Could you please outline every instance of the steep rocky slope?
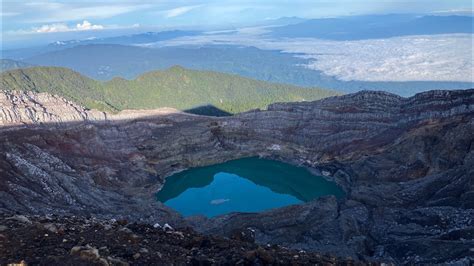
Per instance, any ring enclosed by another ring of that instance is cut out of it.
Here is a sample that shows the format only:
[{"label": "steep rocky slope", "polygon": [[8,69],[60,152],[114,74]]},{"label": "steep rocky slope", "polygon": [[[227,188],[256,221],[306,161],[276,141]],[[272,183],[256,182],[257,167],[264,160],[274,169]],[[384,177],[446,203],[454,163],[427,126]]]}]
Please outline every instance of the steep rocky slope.
[{"label": "steep rocky slope", "polygon": [[[0,210],[4,213],[17,212],[31,214],[86,215],[102,218],[119,218],[154,223],[168,223],[175,227],[192,226],[200,232],[229,236],[236,230],[253,229],[257,243],[279,244],[292,248],[311,250],[364,260],[381,260],[399,263],[434,263],[453,262],[468,263],[473,256],[474,209],[474,90],[457,91],[431,91],[407,98],[381,92],[363,92],[306,103],[285,103],[271,105],[267,111],[254,111],[223,118],[207,117],[171,112],[124,120],[76,122],[25,127],[2,127],[0,134]],[[154,194],[162,185],[166,176],[188,167],[205,165],[243,157],[257,155],[306,166],[316,173],[320,173],[340,184],[347,192],[347,197],[339,201],[332,197],[326,197],[308,203],[255,214],[236,213],[211,219],[196,217],[186,219],[154,200]]]}]

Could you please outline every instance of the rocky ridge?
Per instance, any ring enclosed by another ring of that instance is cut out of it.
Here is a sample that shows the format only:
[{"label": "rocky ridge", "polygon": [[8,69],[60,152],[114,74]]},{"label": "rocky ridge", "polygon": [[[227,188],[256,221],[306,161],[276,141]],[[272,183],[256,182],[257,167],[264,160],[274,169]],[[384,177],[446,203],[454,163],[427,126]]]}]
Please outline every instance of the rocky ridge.
[{"label": "rocky ridge", "polygon": [[[250,228],[255,232],[255,240],[262,244],[279,244],[290,248],[312,250],[365,261],[380,260],[398,263],[453,263],[468,264],[473,257],[474,207],[474,90],[432,91],[405,98],[382,92],[362,92],[310,102],[273,104],[265,111],[253,111],[229,117],[205,117],[174,112],[114,121],[89,121],[0,129],[0,212],[5,213],[47,214],[92,216],[104,219],[123,218],[133,221],[168,223],[177,228],[191,226],[199,232],[230,237],[235,230]],[[236,213],[213,218],[193,217],[186,219],[154,200],[154,193],[158,191],[169,174],[191,167],[211,164],[247,156],[259,156],[276,159],[303,166],[340,184],[348,195],[342,200],[326,197],[304,204],[254,214]]]}]

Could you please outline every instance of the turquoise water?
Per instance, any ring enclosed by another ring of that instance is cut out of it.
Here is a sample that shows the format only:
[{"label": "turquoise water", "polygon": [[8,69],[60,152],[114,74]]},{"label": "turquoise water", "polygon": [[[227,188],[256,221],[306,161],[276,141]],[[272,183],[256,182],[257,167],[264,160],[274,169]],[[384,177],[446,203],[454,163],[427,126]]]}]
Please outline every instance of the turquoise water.
[{"label": "turquoise water", "polygon": [[341,198],[345,193],[334,183],[327,181],[323,177],[312,175],[307,169],[276,161],[252,157],[230,161],[220,164],[190,169],[168,177],[163,187],[157,194],[157,199],[185,216],[200,215],[211,217],[232,212],[256,212],[306,202],[325,195],[334,195]]}]

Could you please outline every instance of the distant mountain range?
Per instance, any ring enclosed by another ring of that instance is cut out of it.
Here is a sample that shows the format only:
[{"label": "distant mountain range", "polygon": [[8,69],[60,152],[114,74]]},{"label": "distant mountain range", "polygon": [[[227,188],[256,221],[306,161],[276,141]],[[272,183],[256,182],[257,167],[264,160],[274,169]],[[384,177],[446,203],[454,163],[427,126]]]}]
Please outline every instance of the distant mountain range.
[{"label": "distant mountain range", "polygon": [[[116,77],[131,79],[145,72],[160,69],[165,69],[175,65],[181,65],[188,68],[218,71],[245,76],[266,81],[279,82],[298,79],[304,82],[305,78],[304,67],[294,67],[306,61],[296,58],[289,54],[284,54],[277,51],[270,51],[249,47],[227,46],[214,46],[189,48],[181,47],[147,48],[133,46],[113,45],[82,45],[71,48],[42,54],[25,59],[24,61],[36,65],[68,67],[92,78],[106,80]],[[285,75],[295,75],[294,78],[284,78]],[[307,70],[313,75],[314,71]],[[306,85],[312,84],[309,80]]]},{"label": "distant mountain range", "polygon": [[176,66],[166,70],[150,72],[139,76],[133,80],[126,80],[122,78],[115,78],[106,82],[101,82],[85,77],[78,73],[67,68],[49,67],[33,67],[8,71],[0,74],[0,90],[11,90],[43,92],[59,95],[78,103],[88,108],[109,111],[115,111],[127,109],[152,109],[162,107],[172,107],[182,110],[196,110],[201,113],[206,113],[206,107],[213,107],[213,112],[219,110],[223,113],[236,113],[258,108],[263,108],[272,103],[293,101],[314,100],[339,94],[334,91],[312,88],[301,88],[295,86],[271,83],[216,72],[191,70]]},{"label": "distant mountain range", "polygon": [[172,31],[148,32],[136,34],[120,36],[103,38],[94,38],[83,40],[79,40],[59,41],[49,44],[54,47],[54,46],[64,48],[73,47],[78,45],[97,44],[109,44],[132,45],[153,43],[185,36],[195,36],[200,34],[203,32],[197,31],[170,30]]},{"label": "distant mountain range", "polygon": [[274,19],[268,19],[264,21],[257,24],[258,25],[264,26],[268,26],[275,25],[275,26],[288,25],[300,23],[309,20],[304,18],[293,16],[290,17],[282,17]]},{"label": "distant mountain range", "polygon": [[392,14],[394,15],[379,15],[357,16],[336,18],[318,19],[307,20],[300,23],[278,27],[274,28],[268,35],[273,37],[296,38],[315,38],[335,40],[348,40],[379,39],[399,36],[414,35],[449,34],[454,33],[473,33],[473,23],[474,21],[472,16],[425,16],[403,15]]},{"label": "distant mountain range", "polygon": [[[304,67],[311,61],[291,54],[254,48],[228,45],[184,46],[149,48],[133,46],[159,42],[186,36],[196,36],[204,33],[199,31],[172,30],[174,31],[151,32],[113,37],[82,40],[59,41],[46,46],[2,51],[2,57],[9,60],[2,61],[2,71],[31,65],[67,67],[96,80],[109,80],[115,77],[133,79],[146,72],[156,70],[163,70],[175,65],[198,70],[217,71],[265,81],[309,87],[322,87],[347,92],[353,92],[361,90],[383,90],[405,96],[410,96],[422,91],[437,89],[463,89],[473,87],[473,83],[467,82],[412,81],[396,82],[343,81],[318,71]],[[358,16],[322,19],[305,19],[292,17],[269,20],[263,25],[279,25],[274,27],[266,27],[269,31],[266,37],[283,38],[307,37],[337,40],[351,40],[385,38],[403,35],[453,33],[472,33],[473,18],[469,16],[420,16],[396,14],[392,15],[382,15]]]},{"label": "distant mountain range", "polygon": [[2,51],[2,58],[7,59],[23,60],[30,57],[50,52],[57,51],[82,45],[97,44],[109,44],[132,45],[137,45],[150,43],[154,43],[185,36],[193,36],[203,33],[199,31],[169,30],[171,31],[150,32],[102,38],[91,38],[80,40],[74,40],[57,41],[47,45],[16,49],[8,49]]},{"label": "distant mountain range", "polygon": [[122,77],[128,79],[132,79],[148,71],[164,69],[177,65],[192,69],[217,71],[265,81],[290,84],[298,86],[327,88],[347,92],[353,92],[361,90],[383,90],[405,96],[410,96],[418,92],[434,89],[458,89],[471,88],[474,84],[466,82],[435,82],[425,81],[403,82],[377,82],[355,81],[342,81],[334,77],[328,76],[319,71],[313,70],[305,67],[309,60],[278,51],[263,50],[252,47],[228,46],[180,47],[146,48],[133,46],[113,45],[83,45],[38,55],[25,59],[27,63],[35,65],[67,67],[91,78],[102,80],[109,80],[115,77]]},{"label": "distant mountain range", "polygon": [[[425,35],[459,33],[473,33],[473,16],[421,16],[401,14],[350,16],[346,17],[315,19],[308,19],[296,17],[283,17],[276,19],[269,19],[255,26],[265,26],[268,31],[266,37],[283,38],[307,37],[334,40],[353,40],[385,38],[408,35]],[[18,49],[2,50],[2,58],[15,59],[24,59],[44,53],[56,51],[81,45],[100,44],[141,45],[155,43],[182,37],[196,36],[206,34],[204,31],[192,30],[168,30],[170,31],[149,32],[112,37],[98,38],[90,38],[82,40],[73,40],[57,41],[48,45]],[[237,28],[230,28],[230,32],[237,32]]]}]

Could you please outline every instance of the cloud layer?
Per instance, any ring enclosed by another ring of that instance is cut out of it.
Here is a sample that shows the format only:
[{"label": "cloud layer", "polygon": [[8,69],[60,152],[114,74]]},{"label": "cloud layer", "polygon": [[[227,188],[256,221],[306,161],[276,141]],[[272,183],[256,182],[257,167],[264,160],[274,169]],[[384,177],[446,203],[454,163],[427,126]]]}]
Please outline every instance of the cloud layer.
[{"label": "cloud layer", "polygon": [[231,44],[254,46],[263,49],[279,50],[309,59],[310,63],[306,67],[320,71],[327,75],[336,77],[341,80],[378,81],[450,81],[473,82],[474,70],[472,42],[474,35],[470,34],[463,34],[412,36],[370,40],[352,41],[331,41],[316,39],[264,39],[261,34],[265,32],[265,28],[249,28],[236,34],[210,34],[202,36],[186,37],[169,41],[164,44],[171,46],[177,45]]},{"label": "cloud layer", "polygon": [[378,40],[350,41],[346,42],[325,42],[321,41],[312,45],[302,44],[305,48],[297,49],[291,48],[287,51],[306,52],[306,57],[313,60],[307,67],[324,72],[328,75],[337,77],[342,80],[383,81],[461,81],[474,82],[473,77],[474,69],[472,60],[473,56],[472,40],[473,36],[469,34],[463,35],[445,35],[401,37]]}]

